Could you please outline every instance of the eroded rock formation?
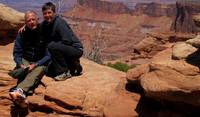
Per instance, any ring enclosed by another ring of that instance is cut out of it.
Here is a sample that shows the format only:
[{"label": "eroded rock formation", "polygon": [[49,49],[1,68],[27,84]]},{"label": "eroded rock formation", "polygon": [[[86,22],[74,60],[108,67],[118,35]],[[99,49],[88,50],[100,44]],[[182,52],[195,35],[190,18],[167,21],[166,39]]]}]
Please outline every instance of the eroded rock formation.
[{"label": "eroded rock formation", "polygon": [[[197,26],[196,26],[194,21],[192,17],[193,15],[194,14],[199,12],[200,7],[199,3],[194,4],[196,3],[195,2],[189,3],[191,2],[187,2],[183,1],[185,2],[178,1],[180,2],[176,2],[176,16],[174,22],[172,23],[171,30],[174,30],[175,32],[190,33],[196,33],[197,31]],[[198,9],[193,9],[196,8]]]},{"label": "eroded rock formation", "polygon": [[0,3],[0,44],[6,44],[13,41],[15,37],[19,27],[23,25],[24,21],[23,22],[24,16],[24,14],[17,11],[4,5]]},{"label": "eroded rock formation", "polygon": [[[180,42],[173,44],[166,49],[158,53],[152,58],[150,63],[148,64],[138,66],[135,68],[128,71],[127,76],[127,80],[132,87],[140,87],[140,91],[141,97],[140,101],[137,107],[137,112],[139,112],[139,116],[146,117],[152,117],[179,116],[181,117],[199,115],[199,111],[200,104],[198,99],[200,95],[199,93],[200,88],[199,63],[200,58],[199,56],[199,52],[196,47],[198,47],[198,42],[199,35],[193,39],[189,39],[186,41]],[[177,58],[175,59],[172,58]]]}]

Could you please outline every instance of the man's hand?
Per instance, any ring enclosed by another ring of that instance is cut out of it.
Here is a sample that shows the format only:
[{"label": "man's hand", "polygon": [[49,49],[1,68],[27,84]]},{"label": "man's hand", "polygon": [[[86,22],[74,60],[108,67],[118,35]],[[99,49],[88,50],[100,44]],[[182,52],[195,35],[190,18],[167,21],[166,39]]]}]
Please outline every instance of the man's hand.
[{"label": "man's hand", "polygon": [[24,68],[27,68],[27,66],[26,66],[22,64],[21,63],[20,68],[26,69]]},{"label": "man's hand", "polygon": [[18,31],[18,33],[23,33],[21,32],[25,31],[25,26],[27,25],[23,25]]},{"label": "man's hand", "polygon": [[27,67],[29,67],[29,71],[31,71],[38,65],[34,64],[31,64]]}]

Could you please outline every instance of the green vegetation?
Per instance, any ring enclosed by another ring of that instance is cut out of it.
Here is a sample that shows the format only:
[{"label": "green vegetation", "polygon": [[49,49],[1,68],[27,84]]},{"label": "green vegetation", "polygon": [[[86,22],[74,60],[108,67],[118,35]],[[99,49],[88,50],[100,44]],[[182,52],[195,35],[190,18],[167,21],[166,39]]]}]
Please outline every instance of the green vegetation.
[{"label": "green vegetation", "polygon": [[111,67],[120,71],[126,72],[130,69],[135,67],[135,65],[129,65],[125,63],[117,62],[113,64],[112,63],[108,63],[107,66]]}]

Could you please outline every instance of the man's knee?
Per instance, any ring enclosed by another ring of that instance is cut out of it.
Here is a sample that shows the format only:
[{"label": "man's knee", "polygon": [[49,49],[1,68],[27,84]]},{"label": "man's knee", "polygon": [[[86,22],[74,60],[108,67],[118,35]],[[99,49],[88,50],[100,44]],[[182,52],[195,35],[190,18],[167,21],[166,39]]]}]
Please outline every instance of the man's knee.
[{"label": "man's knee", "polygon": [[34,77],[36,77],[40,79],[41,78],[44,76],[45,68],[47,67],[43,66],[39,66],[37,67],[34,69],[33,69],[32,73],[27,76],[32,77],[36,78]]},{"label": "man's knee", "polygon": [[34,70],[38,72],[39,73],[44,71],[46,67],[47,66],[39,66],[34,69]]},{"label": "man's knee", "polygon": [[49,52],[50,52],[50,54],[54,55],[55,53],[59,54],[57,53],[62,53],[64,48],[62,43],[60,41],[58,42],[53,42],[49,43],[47,47]]},{"label": "man's knee", "polygon": [[49,43],[47,47],[49,51],[50,50],[54,50],[57,46],[56,42],[53,42]]}]

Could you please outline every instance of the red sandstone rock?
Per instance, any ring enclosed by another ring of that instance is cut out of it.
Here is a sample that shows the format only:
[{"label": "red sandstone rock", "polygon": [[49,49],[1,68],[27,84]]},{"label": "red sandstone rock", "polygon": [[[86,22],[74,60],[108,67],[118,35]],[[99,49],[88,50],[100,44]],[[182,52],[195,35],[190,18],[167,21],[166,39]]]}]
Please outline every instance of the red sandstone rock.
[{"label": "red sandstone rock", "polygon": [[3,44],[7,44],[13,41],[15,37],[19,27],[23,25],[24,14],[17,11],[4,5],[0,3],[0,15],[1,13],[0,18],[0,42],[1,46]]},{"label": "red sandstone rock", "polygon": [[[28,97],[29,105],[29,111],[28,116],[57,116],[61,115],[72,116],[111,116],[125,116],[130,117],[138,115],[134,110],[138,101],[139,95],[137,94],[131,94],[125,90],[125,84],[126,82],[125,77],[125,73],[115,70],[111,68],[94,63],[85,59],[81,59],[81,63],[84,67],[83,75],[77,77],[73,77],[64,81],[57,82],[48,77],[44,77],[42,81],[44,84],[44,86],[40,85],[35,91],[34,95]],[[17,113],[26,113],[21,109],[15,108],[11,109],[10,107],[12,104],[11,100],[8,94],[9,89],[16,84],[16,80],[9,77],[7,74],[8,71],[14,68],[15,64],[13,63],[12,56],[12,52],[13,44],[6,46],[0,46],[0,52],[1,54],[0,59],[0,63],[4,67],[0,66],[0,104],[2,116],[9,117],[11,111],[17,111],[13,115],[17,115]]]}]

